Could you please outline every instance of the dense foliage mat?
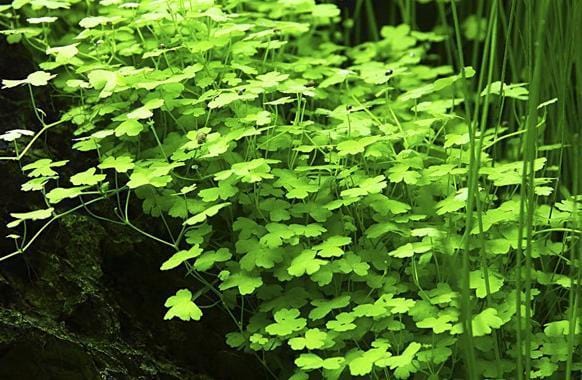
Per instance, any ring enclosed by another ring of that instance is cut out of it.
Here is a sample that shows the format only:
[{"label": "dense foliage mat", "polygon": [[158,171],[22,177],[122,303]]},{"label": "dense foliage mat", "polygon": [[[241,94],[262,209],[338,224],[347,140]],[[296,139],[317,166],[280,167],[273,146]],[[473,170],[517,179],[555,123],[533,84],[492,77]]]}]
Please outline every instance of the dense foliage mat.
[{"label": "dense foliage mat", "polygon": [[[256,1],[168,0],[79,2],[66,0],[18,0],[0,9],[9,42],[23,42],[38,52],[39,70],[22,79],[4,79],[3,88],[28,86],[41,129],[8,131],[1,137],[14,144],[15,155],[29,179],[21,189],[43,194],[47,208],[14,214],[8,226],[25,232],[11,235],[21,254],[40,236],[48,224],[76,210],[84,210],[103,220],[123,224],[167,246],[168,256],[160,270],[179,270],[192,278],[192,287],[177,290],[166,302],[166,319],[199,320],[207,307],[222,308],[233,321],[233,332],[226,336],[229,346],[253,352],[274,378],[343,378],[360,375],[370,378],[512,378],[523,361],[527,378],[560,378],[580,370],[579,265],[580,195],[557,191],[557,168],[548,164],[544,152],[564,149],[562,145],[541,145],[537,130],[546,124],[546,109],[555,105],[555,99],[541,99],[536,82],[541,70],[538,60],[529,83],[506,84],[485,67],[436,65],[430,47],[453,38],[443,31],[420,32],[405,24],[382,27],[376,40],[351,47],[339,22],[340,10],[335,4],[303,0]],[[71,161],[39,156],[33,145],[45,134],[61,129],[75,131],[72,147],[83,153],[82,170],[70,175]],[[61,118],[51,122],[34,104],[34,87],[49,85],[65,105]],[[503,109],[528,111],[515,132],[502,123]],[[161,223],[163,234],[135,221],[131,205],[138,199],[151,224]],[[491,56],[495,51],[496,18],[483,21]],[[94,213],[93,205],[99,201],[110,205],[117,219]],[[474,22],[465,23],[465,36],[477,39],[476,35]],[[470,94],[472,77],[480,81],[479,91]]]}]

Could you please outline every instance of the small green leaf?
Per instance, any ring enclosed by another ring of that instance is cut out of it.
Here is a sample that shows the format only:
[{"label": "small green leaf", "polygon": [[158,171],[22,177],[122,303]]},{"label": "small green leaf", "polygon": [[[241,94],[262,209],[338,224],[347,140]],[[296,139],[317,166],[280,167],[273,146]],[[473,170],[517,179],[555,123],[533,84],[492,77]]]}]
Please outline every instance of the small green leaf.
[{"label": "small green leaf", "polygon": [[184,225],[193,225],[201,223],[205,221],[209,217],[216,215],[221,209],[231,205],[230,201],[222,203],[211,206],[203,211],[187,219],[184,223]]},{"label": "small green leaf", "polygon": [[317,255],[324,258],[339,257],[345,253],[341,247],[352,243],[352,238],[345,236],[340,236],[336,235],[328,238],[322,243],[313,247],[312,249],[317,251]]},{"label": "small green leaf", "polygon": [[[567,336],[570,332],[570,320],[560,320],[562,321],[557,321],[546,323],[544,329],[544,334],[549,337],[556,337]],[[581,328],[579,320],[576,322],[576,326],[573,333],[577,335],[581,333]]]},{"label": "small green leaf", "polygon": [[202,252],[202,250],[199,246],[195,245],[188,250],[183,250],[179,251],[163,263],[160,269],[163,270],[167,270],[172,269],[177,267],[189,259],[195,258],[199,256]]},{"label": "small green leaf", "polygon": [[203,253],[195,262],[193,266],[196,270],[201,271],[206,271],[213,267],[216,263],[228,261],[232,256],[231,252],[226,248],[221,248],[216,251],[208,251]]},{"label": "small green leaf", "polygon": [[527,100],[529,94],[528,90],[523,86],[527,85],[525,83],[511,84],[502,84],[498,81],[492,83],[488,86],[481,92],[481,96],[486,96],[488,92],[490,94],[499,95],[520,100]]},{"label": "small green leaf", "polygon": [[117,73],[112,71],[102,70],[94,70],[87,74],[89,82],[93,88],[97,90],[101,90],[99,97],[104,98],[111,96],[116,88],[120,80]]},{"label": "small green leaf", "polygon": [[112,17],[100,16],[93,16],[89,17],[85,17],[79,21],[79,25],[83,28],[88,29],[94,28],[100,25],[104,25],[112,21],[113,19]]},{"label": "small green leaf", "polygon": [[366,304],[361,304],[353,309],[352,314],[357,317],[368,317],[372,318],[387,315],[389,315],[386,308],[380,304],[372,303]]},{"label": "small green leaf", "polygon": [[8,223],[7,228],[11,228],[15,227],[25,220],[41,220],[49,218],[52,216],[54,209],[49,207],[48,209],[38,210],[33,211],[24,213],[10,213],[11,216],[16,219],[15,221]]},{"label": "small green leaf", "polygon": [[309,350],[319,349],[325,346],[326,341],[328,338],[328,334],[325,332],[317,328],[306,330],[304,337],[298,337],[290,339],[288,342],[290,346],[293,350],[302,350],[306,348]]},{"label": "small green leaf", "polygon": [[55,162],[49,159],[41,159],[26,165],[22,167],[22,171],[31,171],[28,173],[28,177],[49,177],[56,176],[59,174],[51,168],[65,166],[68,160],[59,161]]},{"label": "small green leaf", "polygon": [[305,274],[311,275],[315,273],[319,270],[321,266],[327,263],[326,261],[316,258],[316,251],[309,249],[304,250],[292,260],[290,265],[287,270],[289,274],[295,277],[299,277]]},{"label": "small green leaf", "polygon": [[175,295],[168,298],[164,305],[164,306],[169,308],[163,319],[168,320],[177,317],[184,321],[193,320],[199,321],[202,316],[202,311],[192,300],[192,293],[186,289],[180,289]]},{"label": "small green leaf", "polygon": [[281,336],[286,336],[291,334],[294,332],[302,330],[306,325],[306,318],[299,318],[301,312],[297,309],[285,309],[285,308],[278,311],[274,314],[275,323],[268,325],[265,329],[266,332],[272,335]]},{"label": "small green leaf", "polygon": [[86,187],[82,186],[83,187],[63,188],[55,188],[46,194],[48,201],[52,204],[56,204],[67,198],[74,198],[82,194]]},{"label": "small green leaf", "polygon": [[480,313],[474,316],[472,320],[472,330],[473,336],[478,337],[487,335],[492,333],[492,329],[497,329],[503,325],[503,320],[498,317],[498,313],[496,309],[492,308],[487,308]]},{"label": "small green leaf", "polygon": [[349,304],[351,297],[350,295],[345,295],[329,300],[322,300],[320,299],[312,301],[311,304],[316,307],[309,312],[309,318],[313,320],[318,320],[323,318],[335,309],[339,309],[345,307]]},{"label": "small green leaf", "polygon": [[422,328],[431,328],[435,334],[440,334],[451,329],[454,325],[450,322],[457,322],[458,316],[454,313],[444,313],[444,312],[436,317],[429,317],[417,322],[416,323],[417,327]]},{"label": "small green leaf", "polygon": [[464,188],[459,190],[454,194],[451,194],[450,196],[443,200],[437,203],[436,208],[437,206],[437,212],[436,210],[437,215],[443,215],[447,213],[455,212],[465,207],[468,195],[467,193],[468,189]]},{"label": "small green leaf", "polygon": [[390,357],[385,359],[379,360],[376,364],[380,366],[389,366],[391,370],[395,370],[395,374],[397,378],[408,378],[410,374],[416,372],[417,370],[414,365],[413,360],[416,354],[421,348],[421,344],[416,342],[411,342],[405,350],[399,355]]},{"label": "small green leaf", "polygon": [[131,157],[127,156],[118,156],[120,157],[108,156],[97,166],[101,169],[113,169],[119,173],[125,173],[129,170],[133,169],[135,166]]},{"label": "small green leaf", "polygon": [[73,185],[78,186],[85,185],[92,186],[97,184],[105,179],[106,175],[102,174],[96,174],[96,168],[90,168],[85,171],[78,173],[70,177],[70,181]]},{"label": "small green leaf", "polygon": [[55,60],[58,62],[65,62],[70,59],[76,56],[79,52],[78,47],[79,43],[67,45],[66,46],[54,47],[47,48],[46,53],[55,56]]},{"label": "small green leaf", "polygon": [[[128,120],[126,121],[135,120],[139,120],[151,118],[153,116],[153,112],[149,109],[145,107],[140,107],[128,113],[127,114],[126,116]],[[117,135],[117,131],[116,129],[116,133]]]},{"label": "small green leaf", "polygon": [[263,282],[260,276],[256,276],[251,273],[243,271],[239,271],[238,273],[230,274],[228,276],[219,287],[220,290],[226,290],[235,287],[237,287],[241,295],[246,295],[251,294],[257,289],[263,285]]},{"label": "small green leaf", "polygon": [[485,38],[487,31],[487,21],[484,17],[479,17],[476,15],[469,15],[463,23],[463,31],[466,38],[470,40],[476,40],[481,41]]},{"label": "small green leaf", "polygon": [[329,370],[337,370],[341,367],[345,360],[343,357],[332,357],[324,359],[315,354],[311,353],[303,353],[295,360],[295,364],[300,368],[306,370],[312,370],[322,368]]},{"label": "small green leaf", "polygon": [[390,357],[392,354],[386,351],[386,346],[378,348],[373,348],[367,351],[363,352],[359,350],[354,353],[359,356],[352,359],[349,364],[350,373],[355,376],[364,376],[370,374],[372,371],[375,363],[379,361],[384,360]]},{"label": "small green leaf", "polygon": [[29,84],[33,86],[46,86],[50,80],[57,76],[44,71],[38,71],[28,75],[26,79],[20,80],[3,80],[2,82],[3,86],[2,89],[16,87],[25,84]]},{"label": "small green leaf", "polygon": [[[487,295],[487,290],[485,278],[485,274],[481,269],[474,271],[470,271],[470,276],[469,285],[471,289],[475,289],[477,297],[481,298],[485,298]],[[503,277],[490,269],[488,272],[488,280],[491,294],[498,292],[502,287],[504,283]]]},{"label": "small green leaf", "polygon": [[403,245],[394,250],[389,252],[388,255],[393,257],[402,258],[412,257],[413,256],[415,252],[414,247],[412,243],[407,243]]},{"label": "small green leaf", "polygon": [[350,313],[346,313],[344,312],[339,314],[335,318],[335,320],[331,320],[326,323],[326,327],[331,330],[338,332],[344,332],[352,330],[357,327],[353,322],[356,318]]},{"label": "small green leaf", "polygon": [[126,135],[129,136],[137,136],[142,132],[144,128],[142,124],[138,120],[132,119],[128,119],[119,124],[115,129],[115,136],[118,137]]},{"label": "small green leaf", "polygon": [[312,16],[316,18],[332,18],[340,16],[340,10],[337,5],[333,4],[318,4],[313,8],[312,12]]},{"label": "small green leaf", "polygon": [[238,348],[242,346],[246,341],[245,337],[242,333],[236,332],[231,332],[227,334],[226,335],[226,342],[228,346],[234,348]]}]

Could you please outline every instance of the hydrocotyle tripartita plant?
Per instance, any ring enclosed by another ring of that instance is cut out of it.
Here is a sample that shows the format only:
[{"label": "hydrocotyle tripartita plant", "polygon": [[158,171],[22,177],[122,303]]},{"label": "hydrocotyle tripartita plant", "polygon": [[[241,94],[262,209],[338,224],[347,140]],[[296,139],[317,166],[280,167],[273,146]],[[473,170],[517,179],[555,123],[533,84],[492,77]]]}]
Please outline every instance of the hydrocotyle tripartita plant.
[{"label": "hydrocotyle tripartita plant", "polygon": [[[25,162],[21,170],[30,178],[21,189],[43,194],[47,208],[12,215],[11,229],[41,223],[33,237],[14,235],[18,254],[24,252],[48,224],[73,211],[84,210],[101,219],[121,223],[159,242],[169,253],[160,270],[181,270],[193,279],[191,288],[177,290],[166,302],[166,319],[199,320],[205,307],[220,307],[232,318],[234,331],[226,336],[229,346],[255,352],[272,377],[297,379],[363,376],[370,378],[457,378],[468,372],[481,378],[511,378],[518,355],[522,300],[531,305],[547,305],[551,292],[567,292],[573,285],[567,253],[576,248],[581,197],[573,195],[553,204],[546,201],[553,190],[552,170],[539,152],[523,161],[490,154],[496,148],[521,137],[496,123],[476,129],[464,106],[471,105],[463,90],[476,73],[472,67],[453,68],[431,64],[430,45],[445,40],[441,34],[413,31],[406,25],[383,27],[378,40],[349,48],[338,24],[340,11],[337,5],[306,0],[251,1],[151,0],[137,3],[108,0],[96,2],[21,0],[0,8],[9,42],[22,42],[41,55],[39,70],[20,80],[3,80],[3,88],[28,86],[34,102],[34,86],[46,86],[69,99],[60,119],[52,123],[33,105],[41,127],[35,133],[12,131],[1,137],[14,143],[15,155],[3,158]],[[530,324],[530,378],[552,378],[578,353],[579,324],[567,307],[550,320]],[[69,164],[67,158],[32,157],[31,150],[41,135],[60,129],[74,132],[73,146],[87,167],[71,175],[62,175]],[[507,108],[529,99],[527,86],[491,81],[477,97],[487,104],[501,98]],[[136,201],[163,229],[139,226],[131,212]],[[518,210],[523,209],[524,189],[538,201],[529,203],[530,222],[525,226]],[[115,221],[93,207],[98,202],[112,207]],[[532,261],[525,271],[516,269],[525,251]],[[528,276],[531,285],[527,292],[515,284]],[[545,103],[533,125],[543,125]],[[463,357],[467,348],[474,358]]]}]

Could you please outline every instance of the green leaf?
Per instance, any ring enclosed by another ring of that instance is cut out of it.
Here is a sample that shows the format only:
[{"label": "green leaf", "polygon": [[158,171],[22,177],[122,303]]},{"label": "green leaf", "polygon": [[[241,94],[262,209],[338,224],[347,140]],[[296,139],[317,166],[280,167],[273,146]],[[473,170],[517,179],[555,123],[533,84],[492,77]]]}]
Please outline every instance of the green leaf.
[{"label": "green leaf", "polygon": [[450,322],[455,322],[458,320],[458,316],[453,313],[444,313],[444,312],[435,317],[429,317],[417,322],[416,323],[417,327],[422,328],[431,328],[435,334],[440,334],[451,329],[454,325]]},{"label": "green leaf", "polygon": [[163,270],[167,270],[172,269],[177,267],[189,259],[196,258],[201,254],[203,250],[199,246],[195,245],[188,250],[183,250],[179,251],[163,263],[160,269]]},{"label": "green leaf", "polygon": [[452,290],[450,286],[446,283],[438,283],[436,288],[426,291],[426,295],[430,298],[430,303],[434,305],[439,304],[447,304],[449,303],[458,297],[458,294]]},{"label": "green leaf", "polygon": [[55,56],[56,62],[60,62],[65,63],[69,60],[77,55],[79,51],[77,47],[80,43],[76,43],[68,45],[57,47],[53,47],[47,48],[46,53]]},{"label": "green leaf", "polygon": [[311,248],[317,251],[317,255],[324,258],[339,257],[345,253],[341,247],[352,243],[352,238],[345,236],[340,236],[336,235],[328,238],[322,243]]},{"label": "green leaf", "polygon": [[337,5],[333,4],[318,4],[313,8],[312,12],[312,16],[316,18],[332,18],[340,16],[340,10]]},{"label": "green leaf", "polygon": [[382,194],[373,194],[366,197],[366,201],[370,206],[373,210],[381,215],[386,216],[390,213],[396,215],[400,214],[405,213],[411,209],[411,206],[403,202],[391,199],[386,196]]},{"label": "green leaf", "polygon": [[86,187],[82,186],[83,187],[63,188],[55,188],[46,194],[48,201],[52,204],[56,204],[67,198],[74,198],[82,194]]},{"label": "green leaf", "polygon": [[221,108],[226,106],[233,102],[242,98],[238,93],[234,92],[224,92],[220,94],[210,102],[208,103],[208,107],[211,109]]},{"label": "green leaf", "polygon": [[29,130],[19,129],[12,129],[14,130],[9,130],[1,134],[0,135],[0,140],[2,140],[7,142],[11,142],[16,140],[24,136],[34,136],[35,132]]},{"label": "green leaf", "polygon": [[84,18],[79,21],[79,25],[83,28],[88,29],[94,28],[101,25],[105,25],[115,19],[111,17],[101,16],[93,16],[91,17],[86,17]]},{"label": "green leaf", "polygon": [[437,215],[443,215],[447,213],[455,212],[465,207],[468,195],[467,193],[468,189],[464,188],[459,190],[454,194],[451,195],[445,199],[437,203],[436,208],[437,206],[437,212],[436,210]]},{"label": "green leaf", "polygon": [[346,198],[355,197],[365,196],[369,194],[373,194],[380,193],[387,185],[384,175],[380,175],[372,178],[366,178],[360,181],[357,187],[345,190],[340,193],[341,196]]},{"label": "green leaf", "polygon": [[[567,336],[570,332],[570,320],[562,320],[561,321],[557,321],[546,323],[544,329],[544,334],[549,337],[556,337]],[[574,330],[574,334],[578,335],[581,331],[580,321],[576,321],[576,326]]]},{"label": "green leaf", "polygon": [[22,167],[22,171],[31,171],[28,173],[28,177],[49,177],[56,176],[59,174],[52,169],[56,167],[61,167],[67,164],[68,160],[59,161],[55,162],[49,159],[41,159],[26,165]]},{"label": "green leaf", "polygon": [[331,300],[327,300],[317,299],[312,301],[311,304],[316,307],[309,312],[309,318],[313,320],[318,320],[323,318],[335,309],[339,309],[345,307],[349,304],[351,297],[350,295],[345,295],[343,296],[337,297]]},{"label": "green leaf", "polygon": [[421,344],[416,342],[411,342],[407,347],[400,355],[394,356],[378,361],[377,365],[381,366],[389,366],[391,370],[395,370],[394,374],[395,374],[397,378],[408,378],[410,374],[416,372],[418,368],[415,368],[413,360],[416,354],[421,348]]},{"label": "green leaf", "polygon": [[469,15],[463,23],[463,31],[466,38],[470,40],[475,40],[482,41],[486,37],[487,29],[487,21],[485,18],[474,15]]},{"label": "green leaf", "polygon": [[306,318],[299,318],[301,312],[297,309],[287,309],[285,308],[278,311],[274,314],[275,323],[268,325],[265,329],[266,332],[272,335],[281,336],[286,336],[301,330],[305,328],[306,324]]},{"label": "green leaf", "polygon": [[340,156],[355,155],[364,152],[367,146],[372,144],[378,141],[381,138],[377,136],[373,136],[369,137],[365,137],[361,139],[355,140],[350,140],[344,141],[338,144],[337,147]]},{"label": "green leaf", "polygon": [[329,335],[325,332],[317,328],[306,330],[304,337],[298,337],[290,339],[288,343],[293,350],[302,350],[306,348],[310,350],[323,348]]},{"label": "green leaf", "polygon": [[272,120],[271,113],[263,110],[255,114],[247,115],[243,120],[247,122],[251,122],[258,126],[268,125],[271,121]]},{"label": "green leaf", "polygon": [[130,176],[129,182],[127,182],[127,186],[132,189],[148,185],[151,185],[155,187],[163,187],[173,180],[169,174],[173,169],[184,164],[181,163],[169,163],[164,160],[157,160],[142,166],[136,166]]},{"label": "green leaf", "polygon": [[132,119],[128,119],[119,124],[115,129],[115,136],[118,137],[126,135],[129,136],[137,136],[142,132],[144,128],[142,124],[137,120]]},{"label": "green leaf", "polygon": [[355,316],[350,313],[343,313],[338,314],[335,318],[335,320],[331,320],[326,323],[326,327],[331,330],[338,332],[344,332],[352,330],[358,327],[352,322],[355,320]]},{"label": "green leaf", "polygon": [[39,178],[34,178],[24,183],[21,187],[22,191],[39,191],[44,189],[46,185],[51,178],[52,177],[37,177]]},{"label": "green leaf", "polygon": [[488,86],[481,92],[481,96],[486,96],[487,93],[516,99],[525,101],[528,99],[529,91],[523,86],[527,85],[525,83],[511,84],[502,84],[498,81],[492,83]]},{"label": "green leaf", "polygon": [[260,276],[257,276],[245,271],[239,271],[238,273],[230,274],[228,276],[219,287],[220,290],[225,290],[237,287],[241,295],[246,295],[251,294],[257,289],[263,285],[263,282]]},{"label": "green leaf", "polygon": [[118,156],[120,157],[108,156],[97,166],[101,169],[113,169],[119,173],[125,173],[129,170],[134,169],[135,165],[132,158],[128,156]]},{"label": "green leaf", "polygon": [[361,304],[354,308],[352,314],[357,317],[368,317],[372,318],[387,315],[389,315],[386,308],[380,304],[375,304],[370,303],[368,304]]},{"label": "green leaf", "polygon": [[410,169],[409,165],[405,164],[396,164],[389,169],[388,172],[389,173],[388,178],[391,182],[398,183],[403,182],[407,184],[412,185],[416,184],[421,177],[419,173]]},{"label": "green leaf", "polygon": [[226,334],[226,341],[227,345],[233,348],[238,348],[242,346],[246,341],[246,340],[245,336],[241,333],[237,332],[231,332]]},{"label": "green leaf", "polygon": [[[478,298],[485,298],[487,295],[486,287],[485,274],[480,268],[479,270],[471,271],[470,274],[469,284],[470,288],[476,290],[476,294]],[[490,289],[490,293],[493,294],[499,291],[502,287],[504,283],[503,277],[490,269],[489,268],[488,274],[488,278]]]},{"label": "green leaf", "polygon": [[372,371],[375,363],[379,361],[384,360],[390,357],[392,354],[386,351],[386,346],[378,348],[373,348],[367,351],[358,351],[354,354],[359,355],[352,359],[349,364],[350,373],[355,376],[364,376],[370,374]]},{"label": "green leaf", "polygon": [[[126,116],[128,120],[126,121],[134,120],[132,121],[139,120],[148,119],[152,117],[153,116],[153,112],[151,110],[144,107],[140,107],[128,113],[127,114]],[[117,134],[117,128],[116,130],[116,136]]]},{"label": "green leaf", "polygon": [[316,256],[316,251],[309,249],[304,250],[292,260],[290,265],[287,270],[290,275],[295,277],[299,277],[305,274],[311,275],[315,273],[319,270],[321,266],[326,264],[327,262],[323,260],[315,258]]},{"label": "green leaf", "polygon": [[177,317],[184,321],[193,320],[199,321],[202,316],[202,311],[192,300],[192,293],[186,289],[182,289],[177,291],[176,295],[169,297],[163,306],[169,308],[164,317],[165,321]]},{"label": "green leaf", "polygon": [[329,370],[335,370],[341,368],[341,367],[345,360],[343,357],[332,357],[324,359],[315,354],[311,353],[303,353],[295,360],[295,364],[300,368],[306,370],[312,370],[322,368]]},{"label": "green leaf", "polygon": [[392,251],[388,252],[388,255],[393,257],[402,258],[412,257],[413,256],[415,252],[414,247],[412,243],[407,243]]},{"label": "green leaf", "polygon": [[49,218],[53,215],[54,208],[47,208],[49,209],[37,210],[33,211],[24,213],[10,213],[11,217],[15,218],[16,220],[7,224],[7,228],[12,228],[18,226],[22,221],[27,220],[41,220]]},{"label": "green leaf", "polygon": [[417,353],[417,357],[419,361],[424,362],[429,362],[435,364],[440,364],[446,362],[448,358],[452,355],[452,351],[449,347],[435,347],[429,350],[425,350]]},{"label": "green leaf", "polygon": [[373,239],[378,238],[390,232],[396,232],[400,231],[399,226],[393,223],[388,222],[382,223],[375,224],[371,226],[367,229],[365,233],[368,238]]},{"label": "green leaf", "polygon": [[213,267],[217,263],[223,262],[227,261],[232,258],[232,254],[230,252],[227,248],[221,248],[216,251],[208,251],[203,253],[195,262],[193,266],[196,270],[201,271],[206,271]]},{"label": "green leaf", "polygon": [[276,71],[272,71],[265,74],[260,75],[256,76],[257,80],[261,81],[261,86],[265,88],[273,87],[277,85],[279,83],[285,80],[289,77],[289,75],[280,73]]},{"label": "green leaf", "polygon": [[478,337],[487,335],[492,333],[492,329],[497,329],[503,325],[503,320],[498,317],[498,313],[496,309],[492,308],[487,308],[480,313],[474,316],[472,320],[472,330],[473,336]]},{"label": "green leaf", "polygon": [[101,90],[99,97],[104,98],[111,96],[116,88],[119,82],[119,78],[117,73],[112,71],[102,70],[94,70],[87,74],[89,82],[93,88],[97,90]]},{"label": "green leaf", "polygon": [[44,71],[38,71],[28,75],[26,79],[20,80],[2,80],[2,89],[11,88],[26,84],[29,84],[33,86],[46,86],[50,80],[57,76]]},{"label": "green leaf", "polygon": [[362,262],[362,258],[358,255],[351,252],[347,252],[341,259],[335,262],[343,273],[347,274],[352,272],[359,276],[366,276],[370,267],[369,263]]},{"label": "green leaf", "polygon": [[90,168],[85,171],[78,173],[70,177],[70,181],[73,185],[78,186],[83,185],[92,186],[97,184],[105,179],[106,175],[102,174],[96,174],[96,168]]},{"label": "green leaf", "polygon": [[213,216],[217,214],[221,209],[231,205],[231,202],[226,202],[218,204],[209,207],[203,211],[187,219],[183,224],[186,225],[193,225],[198,224],[204,222],[208,218]]}]

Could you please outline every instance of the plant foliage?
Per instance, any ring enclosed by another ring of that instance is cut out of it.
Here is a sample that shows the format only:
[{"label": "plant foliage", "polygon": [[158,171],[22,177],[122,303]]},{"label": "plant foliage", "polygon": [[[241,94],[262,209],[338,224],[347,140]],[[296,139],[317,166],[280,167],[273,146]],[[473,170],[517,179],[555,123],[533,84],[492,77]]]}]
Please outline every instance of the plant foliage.
[{"label": "plant foliage", "polygon": [[[193,279],[190,289],[180,289],[166,301],[166,319],[199,320],[213,298],[233,319],[234,331],[226,336],[229,346],[284,358],[279,364],[264,361],[276,377],[337,379],[348,375],[372,378],[450,378],[462,376],[466,329],[470,328],[471,347],[476,353],[475,372],[481,378],[510,378],[521,347],[515,343],[526,316],[518,310],[527,301],[533,309],[546,307],[553,294],[567,293],[574,285],[568,269],[580,265],[566,257],[579,239],[574,231],[581,209],[579,196],[571,195],[555,200],[556,178],[541,150],[521,161],[495,151],[508,140],[519,145],[521,136],[494,122],[476,130],[464,107],[475,105],[463,92],[477,73],[475,68],[432,64],[429,48],[447,38],[444,34],[414,31],[406,24],[382,27],[378,40],[354,46],[343,45],[333,32],[341,18],[338,6],[311,0],[225,1],[146,0],[134,3],[117,0],[84,3],[73,0],[18,0],[0,9],[10,27],[2,32],[11,43],[25,42],[40,54],[39,70],[24,79],[3,80],[3,87],[50,85],[52,90],[71,99],[58,122],[49,125],[41,116],[42,133],[57,126],[74,132],[73,145],[84,167],[71,175],[71,162],[27,158],[23,171],[29,178],[21,190],[42,193],[48,206],[43,210],[12,214],[11,228],[32,220],[56,220],[60,215],[104,200],[113,206],[120,222],[164,244],[169,254],[160,270],[184,270]],[[569,333],[579,338],[579,321],[568,316],[580,310],[579,303],[548,319],[531,321],[530,377],[551,379],[568,362]],[[513,105],[529,101],[525,83],[490,82],[479,96]],[[167,236],[158,235],[132,221],[130,204],[138,199],[145,214],[167,227]],[[479,18],[468,19],[463,27],[469,40],[483,39]],[[526,205],[531,221],[525,226],[518,213],[529,195],[537,200]],[[532,259],[526,272],[516,265],[526,257]],[[515,285],[530,280],[529,289]],[[19,252],[30,245],[22,240]]]}]

